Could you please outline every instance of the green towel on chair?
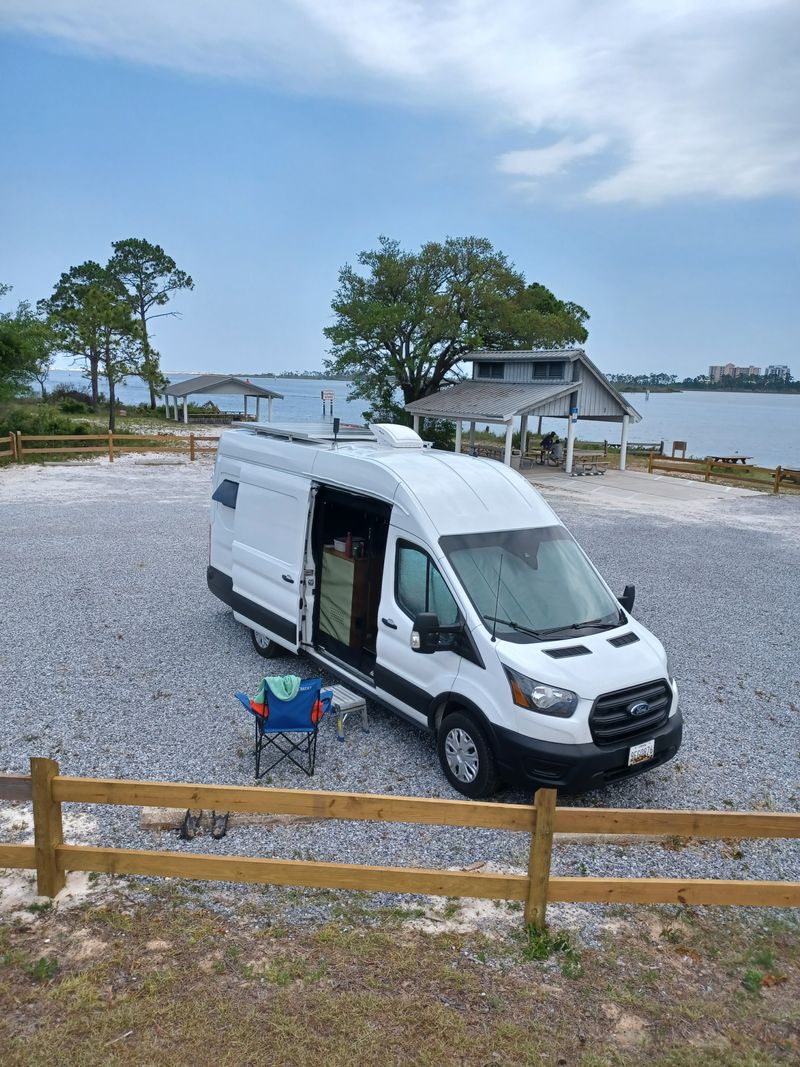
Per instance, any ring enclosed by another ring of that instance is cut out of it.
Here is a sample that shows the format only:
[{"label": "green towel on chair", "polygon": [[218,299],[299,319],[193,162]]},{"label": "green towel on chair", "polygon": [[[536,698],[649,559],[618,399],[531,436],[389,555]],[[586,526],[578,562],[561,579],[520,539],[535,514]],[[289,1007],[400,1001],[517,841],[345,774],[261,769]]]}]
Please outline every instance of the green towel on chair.
[{"label": "green towel on chair", "polygon": [[267,677],[263,679],[256,695],[253,699],[258,703],[267,703],[266,686],[277,699],[285,701],[293,699],[298,693],[301,683],[301,677],[292,675]]}]

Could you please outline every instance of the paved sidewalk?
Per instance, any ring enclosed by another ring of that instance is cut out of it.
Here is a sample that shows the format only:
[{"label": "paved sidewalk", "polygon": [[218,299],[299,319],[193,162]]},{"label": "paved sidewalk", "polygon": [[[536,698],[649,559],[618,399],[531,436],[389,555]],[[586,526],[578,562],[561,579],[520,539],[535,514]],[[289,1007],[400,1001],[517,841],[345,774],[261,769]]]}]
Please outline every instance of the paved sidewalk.
[{"label": "paved sidewalk", "polygon": [[532,484],[543,491],[556,490],[613,502],[673,504],[679,506],[688,503],[710,504],[715,501],[738,499],[752,499],[759,495],[756,491],[733,485],[716,484],[671,476],[628,470],[608,470],[604,475],[586,475],[570,476],[558,468],[534,467],[520,471]]}]

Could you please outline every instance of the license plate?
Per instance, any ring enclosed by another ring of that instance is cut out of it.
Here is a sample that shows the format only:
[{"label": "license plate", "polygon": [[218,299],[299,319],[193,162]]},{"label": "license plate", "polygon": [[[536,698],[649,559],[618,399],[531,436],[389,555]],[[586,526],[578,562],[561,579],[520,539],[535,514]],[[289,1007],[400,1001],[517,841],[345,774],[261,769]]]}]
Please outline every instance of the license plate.
[{"label": "license plate", "polygon": [[653,758],[654,752],[655,740],[653,739],[638,745],[632,746],[629,751],[628,765],[631,766],[648,761]]}]

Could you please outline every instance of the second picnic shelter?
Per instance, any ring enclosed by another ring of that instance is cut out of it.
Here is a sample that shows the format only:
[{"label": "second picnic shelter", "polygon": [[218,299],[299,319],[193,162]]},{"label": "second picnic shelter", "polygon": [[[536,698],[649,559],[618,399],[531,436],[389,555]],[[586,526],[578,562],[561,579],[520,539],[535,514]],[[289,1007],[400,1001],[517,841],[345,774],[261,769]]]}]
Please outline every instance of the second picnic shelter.
[{"label": "second picnic shelter", "polygon": [[580,420],[621,423],[620,469],[625,469],[629,424],[641,421],[641,415],[614,387],[580,348],[556,350],[476,351],[463,356],[463,362],[472,362],[472,378],[443,388],[437,392],[407,404],[404,409],[413,415],[414,430],[419,430],[421,416],[452,421],[456,424],[455,451],[461,452],[463,423],[469,423],[469,443],[474,447],[476,424],[503,424],[505,428],[504,463],[511,465],[512,439],[515,420],[520,418],[520,451],[525,456],[529,417],[534,416],[567,419],[565,471],[572,472],[576,421]]},{"label": "second picnic shelter", "polygon": [[272,421],[272,399],[283,399],[283,394],[256,385],[247,379],[226,375],[215,375],[207,374],[193,377],[167,386],[162,392],[167,418],[170,418],[170,399],[174,406],[174,419],[178,422],[178,399],[182,400],[183,422],[188,424],[188,398],[195,395],[218,396],[237,395],[243,397],[244,419],[248,418],[247,402],[250,397],[255,398],[255,409],[256,421],[260,421],[260,405],[262,399],[266,399],[268,411],[267,421]]}]

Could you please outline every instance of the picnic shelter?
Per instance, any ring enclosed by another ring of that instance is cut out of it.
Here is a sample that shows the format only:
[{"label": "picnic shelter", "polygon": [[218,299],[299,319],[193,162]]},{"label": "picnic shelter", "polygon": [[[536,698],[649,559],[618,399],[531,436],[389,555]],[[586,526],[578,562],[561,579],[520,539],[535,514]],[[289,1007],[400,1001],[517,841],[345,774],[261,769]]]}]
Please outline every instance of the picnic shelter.
[{"label": "picnic shelter", "polygon": [[565,471],[572,472],[576,422],[581,421],[616,422],[621,425],[620,469],[625,469],[629,424],[641,421],[641,415],[614,387],[581,349],[558,350],[477,351],[463,356],[464,362],[472,362],[472,378],[447,386],[430,395],[407,404],[405,410],[412,414],[415,430],[419,431],[420,419],[426,417],[454,421],[456,425],[455,451],[461,452],[463,424],[468,422],[470,443],[474,448],[476,423],[505,425],[504,463],[511,465],[513,431],[516,418],[520,420],[520,449],[523,456],[526,452],[529,419],[534,416],[551,418],[566,419],[566,448]]},{"label": "picnic shelter", "polygon": [[283,399],[283,394],[256,385],[247,379],[243,379],[235,376],[206,374],[193,377],[167,386],[162,393],[165,405],[166,417],[170,418],[170,402],[174,406],[174,420],[179,422],[178,401],[182,399],[183,423],[189,423],[188,406],[189,397],[198,395],[211,396],[241,396],[243,400],[243,412],[231,413],[231,419],[237,416],[248,420],[248,398],[255,398],[255,421],[261,421],[261,401],[267,399],[267,421],[272,421],[272,399]]}]

